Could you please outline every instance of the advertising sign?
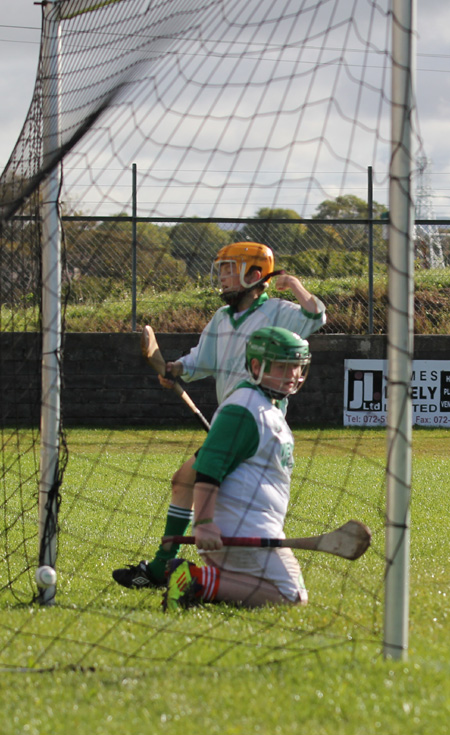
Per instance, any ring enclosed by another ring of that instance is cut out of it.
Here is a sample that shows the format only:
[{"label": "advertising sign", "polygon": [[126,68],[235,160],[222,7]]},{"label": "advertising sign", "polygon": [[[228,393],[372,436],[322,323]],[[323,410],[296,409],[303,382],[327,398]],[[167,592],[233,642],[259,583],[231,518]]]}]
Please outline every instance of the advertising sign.
[{"label": "advertising sign", "polygon": [[[344,407],[343,418],[343,426],[385,426],[387,418],[387,378],[388,360],[351,359],[345,361]],[[450,361],[440,360],[414,360],[411,384],[413,424],[431,427],[450,427]]]}]

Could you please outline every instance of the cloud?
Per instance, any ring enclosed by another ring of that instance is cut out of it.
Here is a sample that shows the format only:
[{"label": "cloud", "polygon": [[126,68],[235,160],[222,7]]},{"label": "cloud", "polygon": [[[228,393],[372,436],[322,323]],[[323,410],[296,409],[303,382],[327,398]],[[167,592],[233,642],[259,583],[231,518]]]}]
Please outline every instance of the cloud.
[{"label": "cloud", "polygon": [[[310,205],[304,216],[311,216],[316,199],[354,186],[354,192],[365,198],[365,172],[367,165],[374,165],[375,181],[381,184],[375,200],[386,202],[385,177],[388,165],[389,110],[374,90],[385,84],[384,100],[390,96],[388,71],[383,53],[372,53],[365,59],[359,36],[375,6],[375,25],[370,33],[371,50],[382,49],[385,39],[382,9],[387,2],[363,3],[365,14],[353,26],[344,24],[349,4],[344,0],[340,4],[324,2],[319,14],[307,13],[291,38],[296,42],[281,55],[273,37],[271,51],[263,58],[257,45],[249,46],[248,67],[212,56],[210,63],[200,65],[200,54],[193,44],[185,65],[174,65],[173,75],[183,82],[163,88],[161,78],[152,79],[155,88],[139,94],[127,109],[131,126],[114,110],[111,118],[117,122],[110,148],[105,148],[106,133],[79,150],[87,174],[67,174],[67,182],[73,179],[78,183],[69,197],[80,200],[79,208],[105,207],[109,196],[115,212],[129,201],[129,192],[123,193],[132,163],[137,161],[143,194],[148,195],[148,212],[156,199],[177,215],[186,200],[201,202],[203,180],[205,201],[201,214],[206,216],[217,200],[243,199],[243,189],[254,179],[261,182],[259,207],[268,205],[282,171],[287,172],[286,207],[303,197],[303,185],[311,176]],[[423,152],[432,159],[431,185],[444,191],[448,180],[450,161],[450,137],[447,132],[450,109],[450,79],[447,43],[450,9],[439,0],[418,3],[417,105]],[[41,9],[29,0],[15,0],[2,10],[2,24],[19,27],[0,30],[0,93],[6,102],[0,108],[0,166],[6,164],[28,112],[36,74]],[[299,74],[294,88],[282,80],[285,68],[297,57]],[[234,89],[228,97],[217,93],[218,85],[228,74]],[[269,65],[276,69],[278,83],[264,86],[264,76]],[[337,6],[330,32],[324,35],[323,17]],[[450,216],[450,204],[441,197],[436,216]],[[247,42],[253,31],[252,0],[248,2]],[[282,102],[291,113],[284,119],[276,119],[276,109]],[[245,74],[259,85],[242,92]],[[215,73],[208,91],[199,91],[214,67]],[[225,204],[220,211],[229,217],[238,207]],[[211,49],[211,38],[202,38],[202,54]],[[343,65],[341,59],[344,40],[350,50]],[[257,188],[247,196],[253,207],[258,196]],[[200,178],[191,189],[183,189],[196,174]],[[326,35],[328,47],[326,54],[320,47]],[[161,108],[170,97],[171,112]],[[234,109],[238,113],[233,121],[226,118]],[[252,123],[253,112],[265,113]],[[183,153],[183,146],[191,145],[190,154]],[[356,110],[359,125],[351,123]],[[217,194],[222,186],[228,186],[228,192]],[[275,182],[273,192],[264,182]],[[301,32],[308,41],[301,47]],[[296,145],[288,147],[295,135]],[[336,99],[329,105],[330,93]],[[151,115],[145,106],[151,104]]]},{"label": "cloud", "polygon": [[32,0],[14,0],[14,2],[2,3],[0,33],[0,92],[2,103],[0,107],[0,123],[1,127],[0,146],[0,172],[5,167],[22,128],[33,94],[39,55],[41,16],[41,7],[33,4]]}]

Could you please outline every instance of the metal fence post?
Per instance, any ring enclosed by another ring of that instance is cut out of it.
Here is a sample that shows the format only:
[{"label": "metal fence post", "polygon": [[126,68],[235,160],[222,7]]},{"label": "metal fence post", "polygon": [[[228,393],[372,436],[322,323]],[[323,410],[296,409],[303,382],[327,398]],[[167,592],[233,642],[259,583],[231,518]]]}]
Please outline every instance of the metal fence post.
[{"label": "metal fence post", "polygon": [[373,273],[373,177],[372,166],[368,166],[368,171],[368,253],[368,333],[373,334],[373,281],[374,274]]},{"label": "metal fence post", "polygon": [[136,300],[137,278],[137,223],[136,219],[137,215],[137,165],[133,162],[132,169],[132,331],[136,331]]}]

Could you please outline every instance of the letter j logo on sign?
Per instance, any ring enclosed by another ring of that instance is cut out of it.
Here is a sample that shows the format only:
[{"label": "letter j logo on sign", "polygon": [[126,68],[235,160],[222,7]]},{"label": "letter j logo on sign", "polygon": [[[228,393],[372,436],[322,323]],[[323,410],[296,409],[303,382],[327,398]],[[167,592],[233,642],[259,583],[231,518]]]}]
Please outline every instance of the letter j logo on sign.
[{"label": "letter j logo on sign", "polygon": [[349,370],[348,375],[348,384],[347,411],[359,411],[363,410],[370,411],[381,411],[382,407],[382,394],[383,374],[383,370]]}]

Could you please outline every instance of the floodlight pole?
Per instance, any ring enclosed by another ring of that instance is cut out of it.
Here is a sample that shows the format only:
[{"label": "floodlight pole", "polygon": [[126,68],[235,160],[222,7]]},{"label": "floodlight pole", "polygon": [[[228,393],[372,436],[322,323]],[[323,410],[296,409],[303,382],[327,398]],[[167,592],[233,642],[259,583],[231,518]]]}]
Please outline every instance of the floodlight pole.
[{"label": "floodlight pole", "polygon": [[392,146],[390,170],[389,286],[388,345],[388,408],[386,562],[384,656],[396,659],[406,658],[408,646],[410,506],[412,443],[412,408],[411,383],[413,352],[414,264],[413,236],[414,208],[412,194],[412,119],[415,101],[415,0],[392,0]]},{"label": "floodlight pole", "polygon": [[[58,165],[44,181],[41,191],[42,195],[42,350],[40,472],[39,501],[39,565],[56,566],[57,538],[58,482],[60,423],[60,367],[61,345],[61,236],[58,206],[60,183],[60,169]],[[44,163],[59,145],[59,21],[55,17],[54,2],[47,2],[44,6],[44,17],[42,47],[42,77],[43,153]],[[39,602],[46,605],[53,604],[56,592],[56,585],[40,591]]]}]

